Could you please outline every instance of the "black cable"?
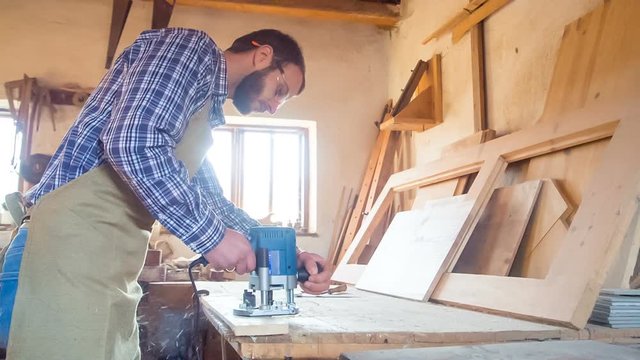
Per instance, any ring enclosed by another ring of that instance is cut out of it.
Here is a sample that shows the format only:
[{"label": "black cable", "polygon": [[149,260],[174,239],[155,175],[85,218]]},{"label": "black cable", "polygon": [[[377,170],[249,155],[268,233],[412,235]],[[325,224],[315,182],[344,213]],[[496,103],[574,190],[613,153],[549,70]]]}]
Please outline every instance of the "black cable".
[{"label": "black cable", "polygon": [[197,337],[198,341],[192,341],[190,346],[193,355],[194,353],[197,359],[202,360],[200,349],[202,348],[202,340],[199,334],[200,301],[200,295],[209,295],[209,290],[198,290],[195,284],[192,271],[195,266],[201,265],[206,266],[208,263],[206,259],[202,256],[189,264],[188,271],[190,281],[194,292],[193,297],[195,308],[194,318],[193,323],[193,337]]}]

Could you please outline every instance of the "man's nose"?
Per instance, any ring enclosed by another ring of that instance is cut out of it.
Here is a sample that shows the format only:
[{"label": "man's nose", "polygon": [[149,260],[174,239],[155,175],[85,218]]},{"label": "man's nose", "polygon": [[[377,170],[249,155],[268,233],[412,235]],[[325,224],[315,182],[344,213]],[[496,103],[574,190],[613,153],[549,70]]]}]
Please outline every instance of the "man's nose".
[{"label": "man's nose", "polygon": [[273,115],[276,112],[280,105],[280,102],[275,99],[271,99],[273,100],[268,101],[268,112]]}]

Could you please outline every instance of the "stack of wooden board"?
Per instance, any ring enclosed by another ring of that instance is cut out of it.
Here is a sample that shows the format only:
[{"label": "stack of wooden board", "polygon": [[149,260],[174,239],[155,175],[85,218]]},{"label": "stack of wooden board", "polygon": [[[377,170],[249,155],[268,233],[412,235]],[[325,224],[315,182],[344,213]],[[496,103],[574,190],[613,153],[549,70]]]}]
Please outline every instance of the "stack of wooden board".
[{"label": "stack of wooden board", "polygon": [[602,289],[590,319],[591,322],[614,328],[640,328],[640,289]]}]

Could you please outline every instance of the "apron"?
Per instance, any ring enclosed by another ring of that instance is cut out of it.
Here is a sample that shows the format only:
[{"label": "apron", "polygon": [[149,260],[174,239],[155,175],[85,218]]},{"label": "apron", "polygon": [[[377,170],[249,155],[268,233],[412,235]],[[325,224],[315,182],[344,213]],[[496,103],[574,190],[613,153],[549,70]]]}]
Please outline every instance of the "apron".
[{"label": "apron", "polygon": [[[104,164],[47,194],[32,209],[28,237],[22,260],[10,332],[7,360],[34,360],[41,359],[62,360],[117,359],[128,360],[140,358],[139,340],[136,311],[142,292],[137,280],[143,266],[148,245],[148,233],[154,220],[130,188],[109,164]],[[192,116],[186,131],[175,152],[176,158],[183,162],[191,177],[196,173],[212,143],[211,130],[207,120],[212,101],[207,101],[202,109]]]}]

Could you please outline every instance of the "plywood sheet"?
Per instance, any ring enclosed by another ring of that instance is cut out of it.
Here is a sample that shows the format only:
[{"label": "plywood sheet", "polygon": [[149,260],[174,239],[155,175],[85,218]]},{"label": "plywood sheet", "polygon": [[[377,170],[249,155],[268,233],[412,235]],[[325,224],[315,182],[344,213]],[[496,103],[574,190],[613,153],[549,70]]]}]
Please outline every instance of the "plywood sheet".
[{"label": "plywood sheet", "polygon": [[416,195],[412,205],[412,210],[418,210],[424,208],[430,200],[432,200],[454,196],[455,192],[458,185],[459,179],[451,179],[440,183],[416,189]]},{"label": "plywood sheet", "polygon": [[545,178],[526,232],[511,270],[510,276],[517,276],[537,278],[545,278],[549,266],[554,257],[566,234],[566,220],[573,210],[573,206],[565,199],[556,181]]},{"label": "plywood sheet", "polygon": [[541,279],[545,278],[551,265],[554,261],[556,256],[563,245],[568,231],[568,226],[562,219],[558,219],[553,223],[549,229],[534,247],[527,246],[521,250],[523,251],[522,263],[517,264],[518,268],[512,271],[511,276],[518,276],[530,278]]},{"label": "plywood sheet", "polygon": [[535,180],[511,186],[495,189],[484,211],[454,268],[454,272],[504,276],[508,274],[528,223],[542,184],[542,180]]},{"label": "plywood sheet", "polygon": [[448,265],[446,260],[452,250],[452,246],[471,210],[473,203],[466,195],[429,201],[423,209],[397,213],[382,240],[358,282],[356,286],[360,289],[416,300],[428,299],[442,273]]}]

